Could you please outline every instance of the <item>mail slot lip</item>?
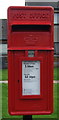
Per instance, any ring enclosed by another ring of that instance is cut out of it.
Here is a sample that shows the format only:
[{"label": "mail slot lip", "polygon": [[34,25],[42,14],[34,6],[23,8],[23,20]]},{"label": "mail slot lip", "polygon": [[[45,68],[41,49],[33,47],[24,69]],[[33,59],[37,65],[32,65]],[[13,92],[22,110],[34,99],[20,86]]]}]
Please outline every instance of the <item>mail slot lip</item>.
[{"label": "mail slot lip", "polygon": [[[42,75],[43,65],[42,67],[43,62],[43,58],[41,57],[21,57],[19,61],[20,61],[20,67],[19,67],[21,72],[20,73],[20,85],[21,83],[20,88],[20,99],[42,99],[43,98],[42,89]],[[22,95],[22,61],[40,61],[40,95]]]},{"label": "mail slot lip", "polygon": [[29,22],[21,22],[23,21],[19,22],[18,21],[16,22],[12,22],[10,23],[11,27],[14,25],[46,25],[51,26],[52,23],[47,21],[48,22],[39,22],[41,21],[35,22],[30,21],[32,22],[27,21]]}]

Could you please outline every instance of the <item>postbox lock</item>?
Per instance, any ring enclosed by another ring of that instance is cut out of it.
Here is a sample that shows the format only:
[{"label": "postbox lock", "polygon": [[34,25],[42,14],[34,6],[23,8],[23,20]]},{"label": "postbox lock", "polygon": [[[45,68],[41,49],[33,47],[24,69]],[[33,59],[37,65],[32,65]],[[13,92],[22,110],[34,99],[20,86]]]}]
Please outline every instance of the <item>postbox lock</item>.
[{"label": "postbox lock", "polygon": [[19,84],[19,79],[18,82]]},{"label": "postbox lock", "polygon": [[33,53],[36,51],[32,50],[28,50],[28,57],[34,57],[35,54]]}]

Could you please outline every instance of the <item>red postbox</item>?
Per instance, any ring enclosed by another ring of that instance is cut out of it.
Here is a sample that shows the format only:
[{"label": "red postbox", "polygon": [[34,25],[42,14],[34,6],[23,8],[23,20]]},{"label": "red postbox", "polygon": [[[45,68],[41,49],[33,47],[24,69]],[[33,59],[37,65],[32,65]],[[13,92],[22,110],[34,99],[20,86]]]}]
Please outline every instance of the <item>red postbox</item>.
[{"label": "red postbox", "polygon": [[53,25],[53,12],[54,12],[52,7],[9,7],[8,12],[8,103],[9,113],[12,115],[32,115],[47,114],[51,114],[53,111],[53,54],[54,50],[53,39],[53,30],[54,32]]}]

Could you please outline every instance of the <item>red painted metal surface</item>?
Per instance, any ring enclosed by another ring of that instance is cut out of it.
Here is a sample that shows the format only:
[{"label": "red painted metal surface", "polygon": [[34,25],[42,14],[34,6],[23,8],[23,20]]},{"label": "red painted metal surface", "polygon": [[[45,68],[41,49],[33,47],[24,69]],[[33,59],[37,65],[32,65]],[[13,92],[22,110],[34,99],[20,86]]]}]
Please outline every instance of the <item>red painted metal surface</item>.
[{"label": "red painted metal surface", "polygon": [[[53,37],[53,30],[54,32],[53,25],[53,12],[54,12],[52,7],[9,7],[8,10],[8,105],[9,113],[12,115],[34,115],[47,114],[51,114],[53,111],[53,56],[54,52]],[[22,95],[22,61],[40,61],[40,95]],[[34,57],[28,57],[28,50],[34,50]]]}]

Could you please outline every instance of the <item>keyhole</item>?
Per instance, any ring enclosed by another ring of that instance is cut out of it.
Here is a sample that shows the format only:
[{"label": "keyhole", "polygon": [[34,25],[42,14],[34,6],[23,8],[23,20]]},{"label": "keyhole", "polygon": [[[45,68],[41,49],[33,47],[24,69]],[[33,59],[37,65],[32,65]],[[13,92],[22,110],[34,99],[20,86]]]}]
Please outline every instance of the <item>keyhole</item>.
[{"label": "keyhole", "polygon": [[19,84],[19,79],[18,82]]}]

